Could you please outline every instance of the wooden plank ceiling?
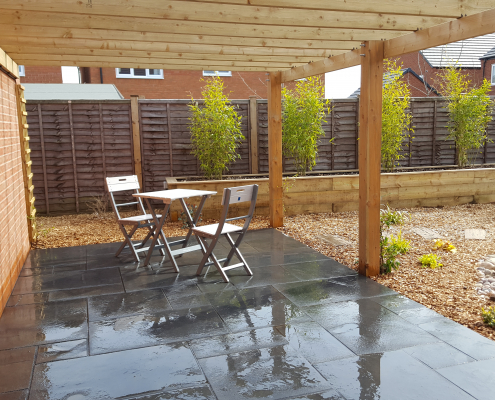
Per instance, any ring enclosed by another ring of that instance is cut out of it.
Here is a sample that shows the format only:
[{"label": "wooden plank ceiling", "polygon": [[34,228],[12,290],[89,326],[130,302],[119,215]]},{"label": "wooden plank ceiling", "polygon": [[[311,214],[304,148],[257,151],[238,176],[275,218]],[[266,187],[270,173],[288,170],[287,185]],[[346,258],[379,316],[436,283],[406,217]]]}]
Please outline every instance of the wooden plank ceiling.
[{"label": "wooden plank ceiling", "polygon": [[[244,0],[0,0],[0,47],[8,53],[17,64],[32,65],[66,65],[109,67],[262,71],[286,70],[319,61],[357,49],[362,41],[391,39],[495,8],[495,0]],[[355,53],[349,53],[348,63],[356,65]]]}]

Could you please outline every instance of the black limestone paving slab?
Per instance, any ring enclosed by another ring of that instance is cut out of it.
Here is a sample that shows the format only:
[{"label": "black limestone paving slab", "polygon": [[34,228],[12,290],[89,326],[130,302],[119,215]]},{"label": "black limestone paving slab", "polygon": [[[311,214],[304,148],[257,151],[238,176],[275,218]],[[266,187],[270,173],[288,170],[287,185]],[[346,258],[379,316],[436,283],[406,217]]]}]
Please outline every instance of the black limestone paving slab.
[{"label": "black limestone paving slab", "polygon": [[[180,273],[173,271],[170,260],[155,252],[148,267],[136,262],[127,250],[115,258],[119,243],[31,251],[0,321],[0,400],[96,399],[122,398],[127,400],[262,399],[323,400],[492,399],[489,382],[493,381],[495,350],[494,342],[371,280],[272,228],[247,233],[241,249],[254,274],[251,278],[242,268],[228,271],[231,282],[225,284],[214,266],[203,270],[201,276],[196,275],[201,252],[190,252],[177,259]],[[226,241],[219,243],[217,254],[224,257],[230,248]]]}]

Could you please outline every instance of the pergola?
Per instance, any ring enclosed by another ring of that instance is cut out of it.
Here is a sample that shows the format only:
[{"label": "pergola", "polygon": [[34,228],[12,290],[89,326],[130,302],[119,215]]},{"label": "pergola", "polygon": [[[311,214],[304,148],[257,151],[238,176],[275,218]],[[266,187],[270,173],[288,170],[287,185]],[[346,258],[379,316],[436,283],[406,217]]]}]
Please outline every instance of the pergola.
[{"label": "pergola", "polygon": [[485,34],[495,32],[495,0],[186,0],[0,0],[0,46],[7,54],[0,53],[0,65],[18,76],[17,64],[29,65],[118,67],[258,71],[268,71],[270,221],[273,227],[283,226],[281,91],[282,84],[297,79],[358,65],[362,65],[361,80],[359,152],[359,194],[360,201],[359,234],[359,273],[369,276],[379,274],[379,250],[380,161],[383,59]]}]

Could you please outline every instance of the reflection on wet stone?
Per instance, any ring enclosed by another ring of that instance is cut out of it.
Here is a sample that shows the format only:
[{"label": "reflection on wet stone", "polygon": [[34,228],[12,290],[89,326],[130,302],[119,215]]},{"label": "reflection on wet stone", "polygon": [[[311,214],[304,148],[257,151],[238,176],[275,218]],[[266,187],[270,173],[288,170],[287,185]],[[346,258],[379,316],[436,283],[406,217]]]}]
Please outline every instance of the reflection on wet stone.
[{"label": "reflection on wet stone", "polygon": [[411,357],[403,351],[401,350],[385,353],[371,354],[318,364],[315,366],[335,389],[347,399],[372,400],[389,399],[411,400],[426,399],[452,399],[461,400],[473,398],[453,384],[434,372],[427,366]]},{"label": "reflection on wet stone", "polygon": [[38,400],[65,400],[77,395],[84,395],[83,399],[99,400],[127,396],[134,396],[167,389],[173,389],[206,383],[205,378],[191,352],[188,348],[180,344],[175,344],[137,349],[96,356],[39,364],[35,367],[31,392],[31,398]]},{"label": "reflection on wet stone", "polygon": [[277,346],[268,348],[202,359],[199,361],[218,399],[222,400],[243,399],[262,399],[266,398],[277,399],[308,393],[312,393],[331,388],[326,381],[305,358],[301,357],[296,351],[289,346]]},{"label": "reflection on wet stone", "polygon": [[111,320],[94,322],[90,322],[90,351],[91,355],[132,348],[141,347],[202,337],[210,335],[228,333],[227,329],[212,307],[202,307],[182,310],[168,311],[146,315],[138,315]]}]

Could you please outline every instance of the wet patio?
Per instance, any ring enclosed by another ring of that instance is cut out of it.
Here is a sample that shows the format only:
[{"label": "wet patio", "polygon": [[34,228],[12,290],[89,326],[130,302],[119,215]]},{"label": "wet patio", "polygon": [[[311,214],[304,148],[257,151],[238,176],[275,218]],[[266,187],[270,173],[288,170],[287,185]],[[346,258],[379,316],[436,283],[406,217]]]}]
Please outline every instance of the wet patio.
[{"label": "wet patio", "polygon": [[495,367],[495,343],[411,300],[366,278],[275,230],[249,231],[241,248],[254,273],[253,277],[246,276],[243,269],[228,271],[232,283],[225,284],[214,269],[201,278],[195,275],[201,253],[189,253],[178,259],[180,274],[173,273],[169,263],[160,256],[153,256],[151,268],[136,265],[131,258],[113,257],[118,243],[79,247],[31,251],[0,322],[0,399],[58,399],[71,400],[120,398],[153,400],[166,399],[374,399],[493,399],[492,385]]}]

